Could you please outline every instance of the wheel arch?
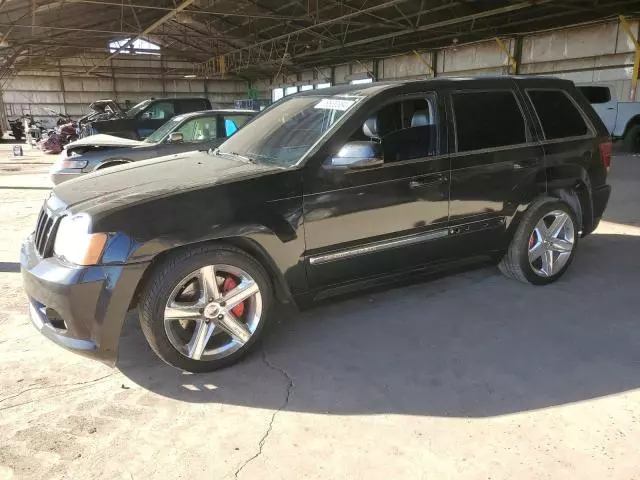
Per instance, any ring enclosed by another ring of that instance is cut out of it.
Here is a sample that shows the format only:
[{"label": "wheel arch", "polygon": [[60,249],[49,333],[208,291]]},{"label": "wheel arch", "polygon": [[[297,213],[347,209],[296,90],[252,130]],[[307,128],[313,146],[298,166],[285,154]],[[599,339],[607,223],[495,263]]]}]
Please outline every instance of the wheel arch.
[{"label": "wheel arch", "polygon": [[588,173],[582,166],[574,164],[549,167],[544,170],[547,186],[546,191],[540,191],[537,197],[527,204],[520,207],[508,224],[507,231],[510,238],[515,232],[524,214],[530,205],[540,197],[549,196],[563,200],[570,205],[580,222],[580,228],[583,237],[592,232],[595,227],[593,215],[593,204],[590,178]]},{"label": "wheel arch", "polygon": [[640,125],[640,114],[639,114],[630,118],[627,122],[624,129],[622,136],[624,139],[628,133],[631,128],[637,125]]},{"label": "wheel arch", "polygon": [[104,160],[106,161],[102,162],[96,166],[95,170],[99,170],[101,169],[124,164],[131,163],[132,160],[124,158],[111,158],[113,159]]},{"label": "wheel arch", "polygon": [[577,218],[580,223],[579,228],[582,232],[582,236],[585,236],[592,232],[595,227],[593,212],[592,188],[589,174],[585,168],[580,165],[574,164],[549,167],[546,172],[547,176],[548,191],[548,195],[561,199],[571,206]]},{"label": "wheel arch", "polygon": [[225,248],[232,248],[240,250],[258,261],[266,270],[274,287],[274,293],[278,301],[282,303],[295,303],[292,293],[282,271],[278,267],[276,262],[261,243],[254,239],[244,235],[236,234],[189,242],[164,249],[153,256],[136,287],[129,309],[135,308],[138,302],[141,293],[144,286],[154,272],[156,267],[167,258],[185,249],[205,246]]}]

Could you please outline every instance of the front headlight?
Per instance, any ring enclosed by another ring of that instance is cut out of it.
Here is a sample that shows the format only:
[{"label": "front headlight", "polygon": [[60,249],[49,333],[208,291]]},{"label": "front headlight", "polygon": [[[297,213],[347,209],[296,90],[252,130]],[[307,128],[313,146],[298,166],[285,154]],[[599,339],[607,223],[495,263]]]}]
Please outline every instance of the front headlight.
[{"label": "front headlight", "polygon": [[54,253],[59,257],[69,262],[83,266],[94,265],[98,263],[107,241],[107,234],[103,233],[89,233],[91,226],[91,218],[86,214],[79,214],[71,216],[65,216],[60,222],[56,235],[54,247]]}]

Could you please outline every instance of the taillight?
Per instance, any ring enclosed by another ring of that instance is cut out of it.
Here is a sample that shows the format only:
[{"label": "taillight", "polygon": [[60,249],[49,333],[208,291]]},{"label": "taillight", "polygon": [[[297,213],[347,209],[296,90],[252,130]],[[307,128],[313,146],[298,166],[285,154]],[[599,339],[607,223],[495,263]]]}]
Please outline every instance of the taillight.
[{"label": "taillight", "polygon": [[601,160],[606,169],[609,170],[611,163],[613,144],[611,138],[599,145],[600,153]]}]

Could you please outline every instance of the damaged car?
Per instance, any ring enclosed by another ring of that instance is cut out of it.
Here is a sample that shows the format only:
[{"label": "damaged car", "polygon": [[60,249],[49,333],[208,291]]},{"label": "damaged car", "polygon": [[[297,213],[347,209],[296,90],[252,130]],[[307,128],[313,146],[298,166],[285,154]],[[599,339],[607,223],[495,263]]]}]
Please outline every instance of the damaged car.
[{"label": "damaged car", "polygon": [[203,97],[194,97],[190,98],[175,98],[147,99],[137,104],[125,112],[114,100],[102,100],[95,102],[89,106],[93,112],[79,121],[79,137],[82,138],[98,134],[105,134],[137,140],[144,139],[176,115],[197,111],[210,110],[212,106],[209,100]]},{"label": "damaged car", "polygon": [[149,136],[143,141],[102,134],[93,135],[68,144],[52,167],[50,173],[51,180],[56,185],[70,179],[98,170],[139,160],[180,153],[192,150],[207,150],[218,146],[258,113],[252,110],[222,109],[188,113],[174,117]]}]

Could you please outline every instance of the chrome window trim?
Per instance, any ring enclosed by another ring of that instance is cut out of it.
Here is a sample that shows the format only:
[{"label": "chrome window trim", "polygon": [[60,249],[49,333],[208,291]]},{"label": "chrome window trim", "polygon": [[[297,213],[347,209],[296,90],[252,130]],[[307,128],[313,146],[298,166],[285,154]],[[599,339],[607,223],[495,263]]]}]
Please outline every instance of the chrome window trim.
[{"label": "chrome window trim", "polygon": [[[529,142],[511,145],[495,147],[490,147],[482,149],[459,152],[455,152],[450,154],[450,158],[454,158],[469,155],[474,155],[509,150],[539,146],[540,142],[531,141],[533,142]],[[510,163],[511,161],[505,162]]]}]

